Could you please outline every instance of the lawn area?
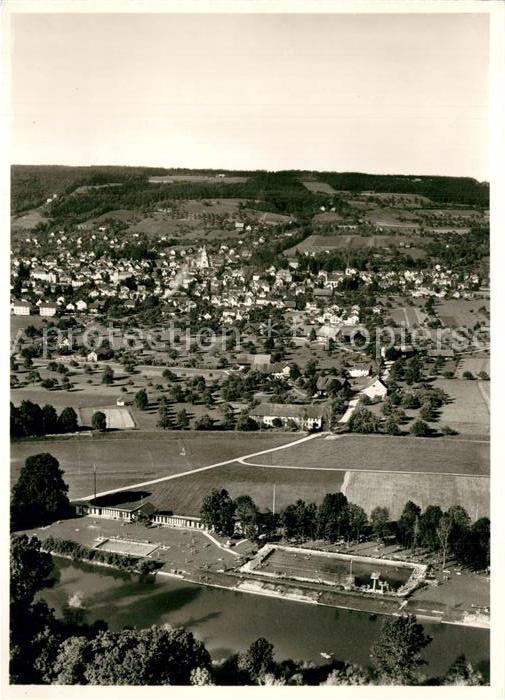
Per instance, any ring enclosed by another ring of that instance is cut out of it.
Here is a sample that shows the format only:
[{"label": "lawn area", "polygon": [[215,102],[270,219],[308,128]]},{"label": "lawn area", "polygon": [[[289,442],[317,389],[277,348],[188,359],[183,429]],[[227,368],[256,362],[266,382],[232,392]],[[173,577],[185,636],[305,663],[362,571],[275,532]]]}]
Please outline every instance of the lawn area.
[{"label": "lawn area", "polygon": [[355,472],[348,472],[345,488],[345,494],[350,501],[362,506],[369,516],[375,506],[384,506],[389,509],[391,518],[395,519],[399,517],[407,501],[412,500],[423,509],[430,505],[439,505],[443,510],[453,505],[460,505],[464,507],[472,519],[489,515],[489,478],[472,476],[452,476],[440,474],[390,474]]},{"label": "lawn area", "polygon": [[[314,472],[307,470],[273,469],[255,467],[234,463],[203,472],[160,483],[146,489],[151,492],[147,499],[160,509],[170,510],[177,514],[192,515],[198,516],[204,498],[212,488],[226,488],[233,498],[244,494],[249,495],[261,509],[272,509],[273,489],[275,483],[275,493],[276,513],[299,498],[308,501],[321,502],[326,493],[340,491],[345,472]],[[125,491],[125,501],[129,494]]]},{"label": "lawn area", "polygon": [[351,435],[347,434],[336,438],[320,437],[308,442],[274,453],[268,454],[252,459],[250,462],[267,465],[303,466],[308,469],[329,468],[340,470],[374,470],[436,473],[489,474],[489,445],[485,442],[476,442],[447,438],[431,438],[397,437],[377,435]]},{"label": "lawn area", "polygon": [[63,439],[30,440],[13,442],[11,448],[11,480],[16,482],[21,467],[28,456],[47,451],[57,458],[64,472],[64,479],[69,484],[69,498],[81,498],[93,492],[93,463],[97,469],[97,492],[129,486],[141,482],[207,465],[278,446],[294,440],[296,436],[287,434],[201,433],[177,431],[157,433],[118,433],[101,437],[79,437]]},{"label": "lawn area", "polygon": [[489,389],[489,382],[480,382],[471,380],[457,379],[450,380],[439,378],[433,384],[442,389],[449,395],[451,402],[443,406],[440,410],[440,417],[438,423],[442,425],[448,425],[462,434],[489,434],[489,410],[488,403],[483,392]]},{"label": "lawn area", "polygon": [[97,544],[98,538],[122,538],[128,540],[161,545],[152,553],[152,558],[164,562],[163,570],[181,569],[192,571],[201,567],[213,570],[236,566],[237,558],[214,544],[201,532],[190,530],[163,527],[149,528],[139,524],[89,517],[81,517],[53,523],[48,527],[27,531],[27,534],[33,534],[43,541],[50,536],[63,539],[70,539],[85,546],[93,547]]}]

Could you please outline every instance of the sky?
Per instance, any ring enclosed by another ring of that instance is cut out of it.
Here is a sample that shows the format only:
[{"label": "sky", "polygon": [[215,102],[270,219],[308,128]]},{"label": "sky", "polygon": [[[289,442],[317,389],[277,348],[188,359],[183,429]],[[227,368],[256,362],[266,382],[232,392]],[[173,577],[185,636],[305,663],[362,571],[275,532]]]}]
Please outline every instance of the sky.
[{"label": "sky", "polygon": [[11,77],[12,111],[11,162],[27,164],[109,164],[230,169],[302,169],[466,176],[488,181],[487,126],[488,16],[483,14],[323,15],[289,15],[17,14],[11,18]]}]

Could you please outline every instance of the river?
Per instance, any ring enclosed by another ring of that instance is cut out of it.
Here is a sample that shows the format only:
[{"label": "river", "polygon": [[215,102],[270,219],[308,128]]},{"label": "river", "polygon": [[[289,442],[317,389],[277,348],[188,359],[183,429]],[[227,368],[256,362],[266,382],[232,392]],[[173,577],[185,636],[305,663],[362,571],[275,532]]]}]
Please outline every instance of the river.
[{"label": "river", "polygon": [[[381,616],[373,618],[369,614],[282,600],[196,585],[173,579],[158,577],[154,582],[140,582],[138,577],[111,570],[54,557],[54,584],[40,592],[40,596],[61,616],[70,611],[88,622],[103,618],[114,631],[126,626],[144,627],[166,623],[187,628],[203,641],[214,658],[218,659],[245,648],[258,637],[263,636],[274,644],[277,659],[292,658],[323,663],[321,652],[334,653],[336,658],[366,665],[369,661],[369,649],[380,628]],[[481,668],[485,668],[489,658],[489,634],[487,630],[451,625],[423,623],[426,631],[434,639],[424,653],[428,673],[435,675],[444,672],[458,655],[464,653],[468,659]]]}]

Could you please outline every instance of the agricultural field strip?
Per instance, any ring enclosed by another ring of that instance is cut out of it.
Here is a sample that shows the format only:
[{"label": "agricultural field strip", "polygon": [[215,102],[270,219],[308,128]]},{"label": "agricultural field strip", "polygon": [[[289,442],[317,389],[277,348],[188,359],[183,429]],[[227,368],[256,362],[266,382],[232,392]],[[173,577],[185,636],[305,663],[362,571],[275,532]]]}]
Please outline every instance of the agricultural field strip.
[{"label": "agricultural field strip", "polygon": [[467,477],[490,478],[489,474],[454,473],[450,472],[424,471],[400,470],[396,469],[389,470],[383,469],[368,469],[349,467],[345,468],[339,467],[311,467],[265,464],[256,463],[245,461],[246,458],[240,458],[235,461],[248,466],[277,469],[289,469],[311,471],[359,472],[368,473],[400,474],[419,475],[437,475],[459,477]]},{"label": "agricultural field strip", "polygon": [[[295,446],[321,436],[321,433],[309,435],[284,445],[252,453],[248,455],[244,455],[240,458],[235,457],[224,461],[201,467],[189,470],[184,472],[130,485],[126,487],[121,487],[101,492],[95,496],[98,497],[109,495],[126,490],[131,490],[136,488],[140,488],[185,476],[210,470],[218,467],[227,465],[238,461],[238,459],[247,459]],[[91,494],[80,498],[79,500],[88,500],[94,498],[95,494]]]}]

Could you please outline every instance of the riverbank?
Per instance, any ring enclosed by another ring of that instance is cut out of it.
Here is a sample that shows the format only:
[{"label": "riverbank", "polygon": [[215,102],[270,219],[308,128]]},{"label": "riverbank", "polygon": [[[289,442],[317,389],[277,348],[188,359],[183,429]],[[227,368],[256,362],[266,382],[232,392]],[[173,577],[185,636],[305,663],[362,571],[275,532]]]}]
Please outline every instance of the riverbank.
[{"label": "riverbank", "polygon": [[[54,609],[58,617],[89,624],[103,619],[112,631],[118,631],[126,627],[145,628],[154,624],[185,628],[205,643],[214,660],[219,661],[233,653],[244,650],[256,639],[264,637],[274,644],[277,660],[293,658],[320,665],[324,653],[333,657],[366,666],[369,662],[369,653],[385,619],[383,615],[297,601],[278,596],[250,594],[229,587],[231,582],[219,577],[204,585],[188,582],[172,573],[145,578],[90,564],[69,561],[54,557],[55,568],[46,588],[37,596]],[[421,620],[426,632],[433,640],[423,655],[427,662],[425,672],[434,676],[445,672],[458,656],[463,654],[488,677],[489,631],[482,629],[433,623],[428,620]]]},{"label": "riverbank", "polygon": [[50,537],[68,539],[91,548],[103,537],[152,543],[155,548],[149,558],[162,564],[156,576],[178,579],[191,584],[301,603],[378,615],[398,615],[410,613],[430,622],[485,629],[489,628],[488,600],[489,582],[474,575],[453,576],[439,586],[429,585],[417,590],[405,600],[383,596],[341,590],[317,583],[266,580],[252,572],[245,574],[239,571],[240,561],[245,561],[255,549],[247,542],[232,550],[207,538],[203,532],[174,528],[147,528],[141,525],[86,517],[62,521],[26,533],[36,535],[43,541]]}]

